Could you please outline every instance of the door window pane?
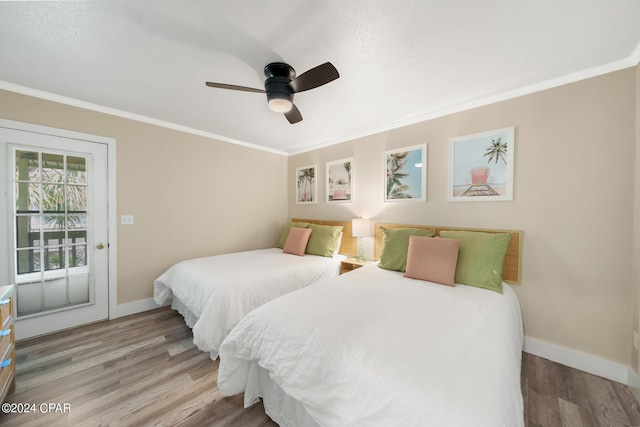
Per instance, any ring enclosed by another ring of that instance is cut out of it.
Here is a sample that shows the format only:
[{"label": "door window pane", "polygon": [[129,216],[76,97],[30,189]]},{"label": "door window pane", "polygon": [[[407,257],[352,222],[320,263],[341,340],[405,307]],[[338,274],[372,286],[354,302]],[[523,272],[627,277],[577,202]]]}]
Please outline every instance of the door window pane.
[{"label": "door window pane", "polygon": [[25,275],[31,273],[40,272],[40,268],[41,264],[40,259],[40,249],[26,249],[24,250],[18,250],[16,254],[17,264],[17,271],[19,275]]},{"label": "door window pane", "polygon": [[18,316],[87,303],[90,299],[88,259],[87,210],[88,186],[87,158],[59,153],[40,152],[24,150],[15,150],[15,160],[16,174],[14,183],[16,236],[15,247]]},{"label": "door window pane", "polygon": [[80,275],[73,275],[68,277],[69,297],[70,303],[77,304],[88,303],[90,299],[89,292],[89,274],[82,274]]},{"label": "door window pane", "polygon": [[86,159],[82,157],[77,157],[69,156],[67,159],[67,182],[70,184],[82,184],[86,185],[87,183]]},{"label": "door window pane", "polygon": [[66,202],[65,185],[61,184],[56,184],[42,183],[42,208],[44,212],[57,212],[64,213],[66,208]]},{"label": "door window pane", "polygon": [[69,213],[76,212],[86,212],[87,194],[86,196],[87,187],[79,185],[67,185],[67,208]]},{"label": "door window pane", "polygon": [[63,277],[58,279],[50,280],[46,281],[43,288],[44,292],[44,303],[45,309],[54,309],[66,306],[67,300],[67,278]]},{"label": "door window pane", "polygon": [[65,260],[66,256],[65,249],[61,246],[54,246],[52,247],[45,247],[44,251],[45,255],[46,262],[45,269],[46,271],[59,270],[64,269],[66,265],[66,261]]},{"label": "door window pane", "polygon": [[33,247],[39,245],[40,235],[40,225],[39,215],[30,215],[26,216],[16,216],[16,247],[19,248]]},{"label": "door window pane", "polygon": [[22,315],[26,315],[42,311],[42,294],[43,286],[41,282],[37,282],[35,283],[29,283],[21,284],[17,289],[16,299],[17,305],[17,312]]},{"label": "door window pane", "polygon": [[63,214],[47,214],[42,216],[42,225],[41,225],[44,235],[45,239],[50,238],[55,238],[52,236],[56,236],[56,238],[64,237],[65,226],[67,218],[67,216]]},{"label": "door window pane", "polygon": [[39,152],[17,150],[16,155],[16,181],[40,181]]},{"label": "door window pane", "polygon": [[86,214],[82,213],[75,213],[67,216],[67,226],[69,230],[85,230],[84,234],[86,237],[87,222],[87,218]]},{"label": "door window pane", "polygon": [[64,155],[47,153],[42,153],[42,181],[45,183],[60,183],[64,182]]},{"label": "door window pane", "polygon": [[22,213],[39,212],[40,208],[40,187],[39,183],[27,182],[21,182],[16,184],[16,209],[18,213]]},{"label": "door window pane", "polygon": [[77,245],[73,245],[70,247],[69,262],[70,267],[82,267],[87,265],[87,244],[79,244]]}]

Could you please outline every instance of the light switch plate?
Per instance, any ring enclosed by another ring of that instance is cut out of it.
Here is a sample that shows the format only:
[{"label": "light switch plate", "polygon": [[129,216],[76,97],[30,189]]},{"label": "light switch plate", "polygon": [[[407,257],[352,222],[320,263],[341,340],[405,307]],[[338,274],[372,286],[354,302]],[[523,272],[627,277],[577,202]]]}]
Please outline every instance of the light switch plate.
[{"label": "light switch plate", "polygon": [[124,225],[130,225],[134,224],[134,216],[132,215],[121,215],[121,224]]}]

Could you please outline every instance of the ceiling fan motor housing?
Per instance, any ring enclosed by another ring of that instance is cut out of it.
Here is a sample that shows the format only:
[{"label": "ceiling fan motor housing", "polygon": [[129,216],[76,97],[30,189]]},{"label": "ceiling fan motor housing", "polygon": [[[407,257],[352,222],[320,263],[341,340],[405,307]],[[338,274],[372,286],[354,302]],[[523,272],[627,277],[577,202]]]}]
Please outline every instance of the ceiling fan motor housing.
[{"label": "ceiling fan motor housing", "polygon": [[295,77],[295,70],[287,64],[283,63],[271,63],[264,67],[264,73],[267,78],[265,82],[265,89],[270,108],[275,111],[280,112],[287,112],[293,107],[293,97],[294,91],[290,84]]}]

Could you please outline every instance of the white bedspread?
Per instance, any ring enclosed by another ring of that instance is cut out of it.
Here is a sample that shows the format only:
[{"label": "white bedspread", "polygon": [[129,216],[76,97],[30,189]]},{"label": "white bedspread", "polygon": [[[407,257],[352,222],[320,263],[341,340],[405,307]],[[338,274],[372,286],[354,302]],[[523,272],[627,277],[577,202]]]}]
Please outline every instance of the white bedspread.
[{"label": "white bedspread", "polygon": [[201,351],[209,351],[213,360],[217,357],[219,347],[223,339],[242,317],[255,308],[277,297],[315,282],[325,280],[339,275],[340,262],[345,256],[337,255],[332,258],[311,255],[299,256],[283,253],[281,248],[265,249],[232,253],[188,260],[177,263],[154,281],[154,299],[157,304],[163,305],[175,298],[196,318],[195,324],[187,319],[187,324],[193,328],[194,342]]},{"label": "white bedspread", "polygon": [[[258,366],[290,397],[298,401],[313,423],[322,426],[433,426],[516,427],[524,425],[520,377],[522,340],[522,326],[520,308],[513,290],[506,284],[503,294],[462,285],[451,287],[405,278],[399,273],[380,269],[374,264],[341,276],[332,281],[300,290],[266,304],[246,316],[221,345],[218,387],[224,396],[243,392]],[[264,401],[271,417],[282,426],[290,426],[295,414],[274,410],[281,403]],[[260,394],[253,385],[245,393],[245,406],[254,403]]]}]

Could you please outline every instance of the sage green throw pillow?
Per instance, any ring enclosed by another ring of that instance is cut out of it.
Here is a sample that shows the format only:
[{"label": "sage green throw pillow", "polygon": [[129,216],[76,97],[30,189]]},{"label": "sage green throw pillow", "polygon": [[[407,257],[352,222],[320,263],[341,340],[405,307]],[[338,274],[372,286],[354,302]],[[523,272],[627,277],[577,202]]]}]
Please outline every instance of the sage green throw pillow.
[{"label": "sage green throw pillow", "polygon": [[291,228],[293,227],[302,228],[308,228],[309,224],[305,222],[290,222],[285,225],[277,245],[278,248],[283,249]]},{"label": "sage green throw pillow", "polygon": [[388,228],[382,227],[382,249],[380,255],[379,267],[384,269],[405,272],[406,268],[407,255],[410,236],[433,237],[435,234],[434,230],[430,229],[406,228]]},{"label": "sage green throw pillow", "polygon": [[307,254],[329,257],[333,256],[334,252],[337,248],[338,241],[344,226],[333,226],[313,224],[309,224],[309,226],[312,230],[306,249]]},{"label": "sage green throw pillow", "polygon": [[455,276],[456,283],[487,289],[502,293],[502,273],[505,257],[511,237],[511,233],[491,233],[464,231],[443,231],[439,232],[441,237],[460,240],[460,244]]}]

